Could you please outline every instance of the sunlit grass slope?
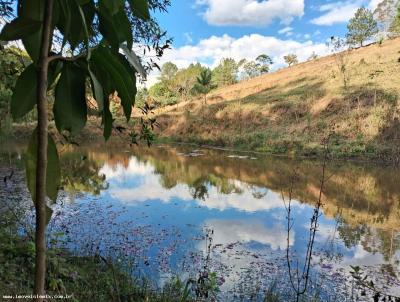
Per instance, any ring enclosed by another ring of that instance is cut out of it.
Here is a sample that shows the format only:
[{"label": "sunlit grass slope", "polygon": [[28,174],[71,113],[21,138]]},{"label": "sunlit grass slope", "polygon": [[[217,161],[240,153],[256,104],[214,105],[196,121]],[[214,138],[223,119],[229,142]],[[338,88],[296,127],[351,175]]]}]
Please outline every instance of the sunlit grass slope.
[{"label": "sunlit grass slope", "polygon": [[[157,112],[157,119],[160,125],[158,131],[159,137],[180,141],[274,153],[285,153],[303,155],[318,155],[321,151],[321,141],[330,133],[334,133],[330,141],[333,153],[339,156],[364,156],[396,159],[400,144],[399,99],[400,87],[400,39],[386,41],[381,45],[375,44],[340,55],[333,55],[300,64],[214,91],[208,97],[207,105],[202,99],[182,103],[178,106],[167,107]],[[345,74],[349,79],[346,89],[344,85],[340,62],[341,55],[345,64]]]}]

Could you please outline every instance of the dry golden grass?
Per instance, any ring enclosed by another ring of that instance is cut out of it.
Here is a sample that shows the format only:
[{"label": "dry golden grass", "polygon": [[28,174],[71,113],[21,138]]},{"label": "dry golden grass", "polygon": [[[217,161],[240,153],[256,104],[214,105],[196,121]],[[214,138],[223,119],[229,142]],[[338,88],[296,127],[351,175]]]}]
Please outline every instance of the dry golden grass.
[{"label": "dry golden grass", "polygon": [[[155,113],[160,124],[159,135],[166,137],[173,137],[180,140],[232,146],[241,146],[247,149],[268,150],[271,145],[292,142],[298,142],[305,146],[314,146],[320,144],[321,139],[333,130],[343,142],[350,143],[355,141],[367,144],[398,146],[400,137],[400,127],[399,123],[400,109],[397,99],[400,94],[400,39],[386,41],[381,45],[372,45],[359,49],[306,62],[227,87],[221,88],[209,94],[206,106],[202,98],[180,103],[178,106],[167,107]],[[345,90],[338,58],[341,54],[345,57],[347,74],[349,81]]]}]

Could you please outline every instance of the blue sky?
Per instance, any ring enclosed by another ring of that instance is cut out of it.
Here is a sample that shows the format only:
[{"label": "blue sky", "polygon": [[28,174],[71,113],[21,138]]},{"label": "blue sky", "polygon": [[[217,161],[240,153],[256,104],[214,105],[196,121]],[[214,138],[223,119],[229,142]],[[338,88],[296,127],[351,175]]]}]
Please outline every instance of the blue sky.
[{"label": "blue sky", "polygon": [[[180,67],[184,67],[193,62],[199,62],[213,67],[224,57],[232,57],[238,60],[242,58],[253,59],[263,52],[270,55],[274,61],[273,69],[283,66],[283,56],[289,53],[296,53],[300,60],[305,60],[314,52],[320,55],[327,55],[329,51],[325,44],[332,35],[339,36],[344,36],[346,32],[346,25],[348,21],[359,7],[364,6],[373,10],[381,0],[345,0],[341,1],[321,0],[312,1],[308,0],[172,0],[172,4],[167,14],[158,12],[155,16],[162,26],[174,40],[173,47],[160,62],[173,61]],[[149,77],[149,82],[155,81],[156,73]]]}]

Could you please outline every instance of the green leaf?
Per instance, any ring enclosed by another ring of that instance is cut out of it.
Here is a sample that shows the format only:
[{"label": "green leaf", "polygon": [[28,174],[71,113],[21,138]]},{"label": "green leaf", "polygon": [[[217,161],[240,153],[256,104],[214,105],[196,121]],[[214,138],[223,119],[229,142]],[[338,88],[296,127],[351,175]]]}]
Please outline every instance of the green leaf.
[{"label": "green leaf", "polygon": [[22,17],[18,17],[11,22],[6,24],[1,32],[0,36],[0,40],[6,41],[10,41],[17,40],[24,38],[40,30],[41,26],[41,22],[27,18]]},{"label": "green leaf", "polygon": [[136,80],[136,72],[135,68],[131,65],[125,56],[121,54],[118,54],[118,58],[122,66],[124,67],[126,71],[129,76],[126,80],[130,81],[133,87],[133,95],[132,106],[134,106],[135,102],[135,98],[137,93]]},{"label": "green leaf", "polygon": [[[28,18],[33,20],[42,22],[43,21],[45,2],[44,0],[20,0],[18,4],[19,4],[19,8],[18,15],[23,18]],[[33,61],[37,62],[39,58],[41,40],[42,26],[30,35],[23,38],[22,41],[25,48],[28,53]]]},{"label": "green leaf", "polygon": [[55,101],[53,109],[56,126],[59,132],[66,130],[70,132],[73,135],[77,134],[85,125],[87,120],[87,106],[85,94],[86,72],[82,69],[81,69],[71,62],[64,63],[64,65],[59,82],[57,84],[55,94]]},{"label": "green leaf", "polygon": [[[37,90],[37,76],[36,69],[34,64],[30,64],[20,75],[14,88],[10,106],[11,108],[11,113],[14,120],[21,118],[31,111],[36,104],[37,96],[36,98]],[[49,67],[48,74],[48,78],[49,88],[54,83],[60,72],[62,66],[62,62],[58,61],[52,61]]]},{"label": "green leaf", "polygon": [[126,57],[129,62],[141,76],[144,79],[146,79],[147,75],[145,70],[142,64],[141,63],[139,58],[134,51],[127,47],[126,45],[122,44],[121,43],[120,47],[122,51]]},{"label": "green leaf", "polygon": [[[61,174],[58,154],[57,150],[56,145],[50,134],[48,134],[47,162],[46,183],[46,193],[49,198],[54,202],[56,201],[61,178]],[[36,179],[37,157],[37,149],[38,147],[37,142],[38,140],[37,129],[35,129],[30,140],[26,156],[25,167],[26,165],[26,176],[29,190],[31,194],[34,204],[36,201]]]},{"label": "green leaf", "polygon": [[117,50],[119,46],[119,39],[120,35],[118,32],[118,28],[115,21],[116,20],[111,14],[108,9],[103,6],[105,5],[100,5],[98,13],[99,13],[99,31],[112,47],[112,48]]},{"label": "green leaf", "polygon": [[150,18],[150,16],[148,2],[147,0],[129,0],[129,3],[131,7],[133,14],[138,17],[144,20],[149,20]]},{"label": "green leaf", "polygon": [[37,80],[36,69],[34,64],[30,64],[21,74],[18,79],[15,87],[13,93],[10,106],[13,119],[17,119],[22,117],[31,111],[34,107],[36,103],[36,94]]},{"label": "green leaf", "polygon": [[54,60],[50,63],[48,73],[48,90],[51,90],[56,82],[60,73],[61,73],[63,66],[63,61],[58,60]]},{"label": "green leaf", "polygon": [[102,0],[100,4],[104,6],[109,12],[112,15],[114,15],[124,8],[124,0]]},{"label": "green leaf", "polygon": [[92,57],[93,64],[96,68],[95,72],[99,74],[98,78],[101,82],[102,86],[105,87],[107,92],[113,92],[109,90],[117,90],[127,120],[130,119],[131,114],[136,92],[136,86],[132,79],[132,75],[133,71],[130,67],[128,62],[126,66],[121,60],[118,53],[114,53],[107,48],[100,46],[93,52]]},{"label": "green leaf", "polygon": [[86,21],[85,14],[83,10],[79,5],[78,8],[81,17],[81,21],[83,26],[84,36],[84,40],[87,50],[86,60],[89,61],[91,56],[91,49],[89,43],[89,32]]},{"label": "green leaf", "polygon": [[110,111],[109,106],[109,102],[107,99],[103,112],[103,118],[102,122],[104,126],[104,128],[103,135],[106,141],[108,140],[112,133],[112,127],[114,120]]},{"label": "green leaf", "polygon": [[[91,25],[95,14],[95,8],[94,3],[90,1],[80,6],[78,2],[74,0],[60,0],[61,11],[60,12],[59,22],[57,23],[57,27],[63,35],[65,40],[69,42],[72,49],[75,49],[79,44],[83,42],[88,38],[88,34],[89,30],[87,24]],[[83,13],[84,19],[82,16]]]},{"label": "green leaf", "polygon": [[118,36],[118,45],[122,44],[123,42],[127,42],[128,48],[132,49],[133,41],[133,37],[132,28],[129,20],[124,10],[120,10],[115,16],[113,19],[115,20],[115,25],[118,30],[117,32]]},{"label": "green leaf", "polygon": [[91,84],[94,97],[98,105],[98,109],[101,111],[103,111],[104,105],[104,97],[103,88],[95,75],[91,70],[90,67],[88,69],[91,81]]}]

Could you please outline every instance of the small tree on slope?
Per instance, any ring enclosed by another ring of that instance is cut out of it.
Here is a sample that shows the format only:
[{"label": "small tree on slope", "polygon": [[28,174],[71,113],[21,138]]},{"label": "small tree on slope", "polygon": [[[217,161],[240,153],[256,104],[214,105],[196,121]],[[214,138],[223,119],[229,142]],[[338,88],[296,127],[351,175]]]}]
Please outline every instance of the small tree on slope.
[{"label": "small tree on slope", "polygon": [[212,84],[212,74],[211,70],[207,68],[208,69],[203,69],[200,74],[201,75],[197,77],[197,82],[194,87],[196,91],[204,95],[204,102],[206,105],[207,101],[207,94],[214,88]]},{"label": "small tree on slope", "polygon": [[372,37],[378,33],[378,25],[376,20],[374,19],[373,14],[369,9],[363,7],[358,9],[354,16],[349,22],[347,26],[348,30],[347,37],[347,43],[353,46],[358,44],[361,48],[364,42]]}]

